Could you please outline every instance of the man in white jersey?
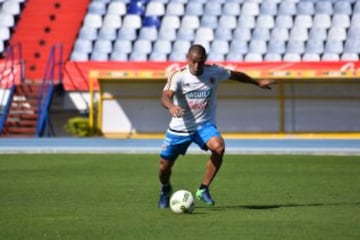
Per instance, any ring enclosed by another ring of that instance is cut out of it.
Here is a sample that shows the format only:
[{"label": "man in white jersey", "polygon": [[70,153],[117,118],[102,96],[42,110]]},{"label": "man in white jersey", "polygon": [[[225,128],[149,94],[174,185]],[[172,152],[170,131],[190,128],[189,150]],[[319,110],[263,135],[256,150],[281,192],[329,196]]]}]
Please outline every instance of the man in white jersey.
[{"label": "man in white jersey", "polygon": [[206,171],[199,188],[196,193],[196,198],[210,205],[215,203],[210,194],[209,187],[220,167],[222,163],[225,147],[224,141],[216,127],[216,89],[220,82],[230,79],[241,82],[253,84],[263,88],[270,89],[270,85],[275,81],[266,79],[256,80],[243,73],[226,69],[220,66],[205,64],[207,55],[205,49],[200,45],[192,45],[187,54],[187,66],[174,72],[170,75],[162,93],[161,102],[164,107],[169,111],[172,116],[161,150],[160,156],[159,179],[162,185],[160,195],[159,208],[165,208],[169,207],[169,199],[172,192],[172,187],[170,181],[172,167],[175,161],[180,154],[185,155],[187,149],[192,142],[196,143],[202,150],[211,150],[211,155],[206,165]]}]

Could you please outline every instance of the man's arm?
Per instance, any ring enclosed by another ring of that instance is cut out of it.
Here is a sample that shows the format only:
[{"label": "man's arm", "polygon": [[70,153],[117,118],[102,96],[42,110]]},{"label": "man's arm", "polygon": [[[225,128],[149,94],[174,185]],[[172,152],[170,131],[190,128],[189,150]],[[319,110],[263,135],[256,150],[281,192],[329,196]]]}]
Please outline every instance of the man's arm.
[{"label": "man's arm", "polygon": [[173,100],[174,92],[170,90],[164,90],[161,97],[161,103],[163,107],[169,110],[170,114],[174,117],[181,117],[184,113],[184,109],[178,106],[173,104]]},{"label": "man's arm", "polygon": [[271,89],[270,85],[276,83],[276,81],[275,80],[267,79],[261,79],[257,80],[252,78],[246,74],[241,72],[235,71],[231,71],[231,75],[230,75],[229,79],[245,83],[253,84],[260,87],[260,88]]}]

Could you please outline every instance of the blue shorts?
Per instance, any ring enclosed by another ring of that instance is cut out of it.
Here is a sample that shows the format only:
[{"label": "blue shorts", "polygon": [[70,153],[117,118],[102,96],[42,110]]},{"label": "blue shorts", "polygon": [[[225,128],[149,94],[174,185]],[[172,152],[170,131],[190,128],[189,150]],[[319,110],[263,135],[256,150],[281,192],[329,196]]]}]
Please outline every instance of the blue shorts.
[{"label": "blue shorts", "polygon": [[204,150],[208,150],[206,145],[209,140],[213,137],[221,137],[221,135],[214,124],[208,123],[197,130],[189,134],[184,136],[180,134],[175,134],[168,130],[162,145],[160,154],[161,158],[172,161],[176,160],[179,155],[185,155],[188,148],[192,142],[196,143],[200,148]]}]

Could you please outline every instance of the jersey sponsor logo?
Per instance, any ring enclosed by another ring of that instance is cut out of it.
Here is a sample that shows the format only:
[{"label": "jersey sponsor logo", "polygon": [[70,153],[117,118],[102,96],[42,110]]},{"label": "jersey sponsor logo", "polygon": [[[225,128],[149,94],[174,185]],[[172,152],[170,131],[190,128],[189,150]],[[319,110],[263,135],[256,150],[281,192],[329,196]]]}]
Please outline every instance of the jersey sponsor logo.
[{"label": "jersey sponsor logo", "polygon": [[196,91],[192,91],[186,94],[186,95],[188,99],[205,99],[212,95],[212,90],[210,89],[208,90],[202,90]]},{"label": "jersey sponsor logo", "polygon": [[194,110],[205,110],[208,106],[208,101],[202,102],[189,101],[188,103],[189,109]]}]

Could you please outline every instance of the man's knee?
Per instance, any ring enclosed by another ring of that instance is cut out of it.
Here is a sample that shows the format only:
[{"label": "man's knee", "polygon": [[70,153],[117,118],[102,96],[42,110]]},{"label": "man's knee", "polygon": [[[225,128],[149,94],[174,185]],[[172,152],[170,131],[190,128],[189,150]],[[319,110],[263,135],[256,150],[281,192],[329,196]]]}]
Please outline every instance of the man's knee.
[{"label": "man's knee", "polygon": [[224,154],[225,148],[225,144],[223,139],[219,137],[217,137],[210,139],[210,141],[208,143],[208,147],[211,151],[214,154],[218,154],[216,155],[222,156]]}]

